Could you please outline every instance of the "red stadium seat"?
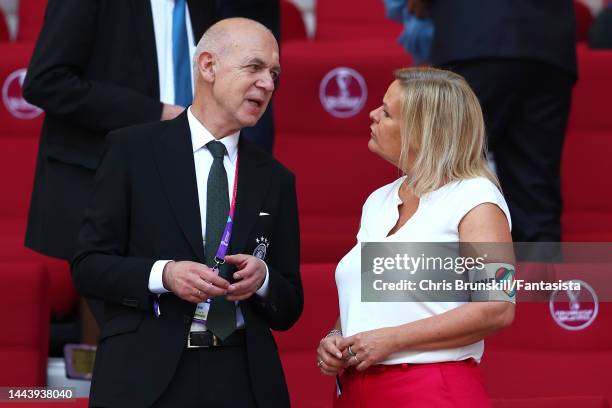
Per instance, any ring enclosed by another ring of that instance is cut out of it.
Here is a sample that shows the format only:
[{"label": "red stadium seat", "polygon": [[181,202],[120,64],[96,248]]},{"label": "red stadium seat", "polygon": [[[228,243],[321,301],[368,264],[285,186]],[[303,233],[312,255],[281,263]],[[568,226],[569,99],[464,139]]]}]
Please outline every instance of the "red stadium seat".
[{"label": "red stadium seat", "polygon": [[[388,86],[393,80],[393,70],[413,64],[411,58],[395,41],[373,41],[363,40],[348,46],[346,42],[295,41],[285,45],[281,54],[282,76],[275,98],[275,122],[280,144],[284,133],[335,133],[367,138],[369,134],[369,112],[380,105]],[[342,79],[331,71],[343,67],[353,70],[358,74]],[[348,94],[344,105],[339,100],[342,90],[343,85]],[[322,100],[331,110],[326,112]],[[356,109],[355,115],[350,116],[351,109]],[[330,111],[343,116],[334,116]]]},{"label": "red stadium seat", "polygon": [[588,38],[589,29],[593,20],[591,10],[583,1],[579,0],[574,0],[574,6],[576,18],[576,41],[579,42],[586,41]]},{"label": "red stadium seat", "polygon": [[[411,64],[410,57],[391,40],[381,47],[381,41],[361,41],[358,50],[341,42],[295,41],[284,45],[282,55],[283,77],[275,98],[275,117],[276,133],[275,156],[296,173],[301,226],[302,262],[336,262],[354,245],[363,203],[372,191],[398,177],[397,169],[367,150],[370,131],[369,112],[379,106],[388,86],[393,81],[393,70]],[[346,87],[346,105],[333,105],[329,102],[338,101],[342,93],[341,85]],[[328,102],[328,111],[322,104]],[[348,71],[350,75],[342,77]]]},{"label": "red stadium seat", "polygon": [[42,264],[21,262],[6,262],[0,261],[0,274],[2,278],[2,296],[0,296],[0,354],[0,386],[5,387],[46,386],[46,377],[49,321],[48,282],[47,274]]},{"label": "red stadium seat", "polygon": [[[355,243],[359,225],[362,205],[372,191],[398,177],[397,169],[367,150],[367,136],[321,133],[299,134],[285,133],[277,143],[276,156],[296,174],[298,199],[300,214],[300,224],[303,262],[338,262]],[[322,149],[326,150],[323,157]]]},{"label": "red stadium seat", "polygon": [[[77,399],[65,400],[55,400],[51,401],[37,400],[35,407],[38,408],[88,408],[88,398],[75,398]],[[24,402],[0,402],[0,408],[24,408]]]},{"label": "red stadium seat", "polygon": [[9,261],[15,262],[26,260],[29,262],[38,262],[44,265],[49,277],[48,286],[50,307],[53,314],[57,316],[65,316],[74,312],[78,299],[78,294],[72,282],[68,262],[39,254],[25,247],[23,244],[25,232],[25,220],[21,219],[19,220],[0,220],[0,228],[2,228],[2,233],[0,233],[0,262]]},{"label": "red stadium seat", "polygon": [[317,2],[317,18],[315,39],[320,40],[350,40],[349,47],[353,47],[365,39],[386,39],[394,41],[402,31],[401,25],[386,18],[384,6],[382,0],[323,0]]},{"label": "red stadium seat", "polygon": [[5,42],[10,40],[10,37],[7,24],[5,13],[1,9],[0,11],[0,42]]},{"label": "red stadium seat", "polygon": [[612,180],[608,176],[611,172],[609,153],[612,149],[612,116],[609,111],[609,104],[605,103],[612,94],[612,83],[609,76],[612,71],[612,51],[588,49],[585,45],[578,46],[579,79],[574,89],[572,107],[564,149],[562,163],[562,189],[564,204],[564,210],[562,216],[562,235],[564,241],[612,241],[612,200],[609,192],[612,191]]},{"label": "red stadium seat", "polygon": [[300,10],[295,4],[288,0],[280,0],[281,30],[281,40],[284,44],[287,41],[295,39],[307,39],[306,30],[303,18]]},{"label": "red stadium seat", "polygon": [[37,39],[43,23],[47,0],[19,0],[19,13],[18,11],[19,20],[17,40],[21,42],[35,42]]},{"label": "red stadium seat", "polygon": [[[559,313],[571,309],[565,291],[552,298],[552,293],[547,294],[543,302],[518,302],[513,324],[485,341],[485,351],[481,367],[489,396],[497,399],[530,398],[567,398],[591,396],[595,404],[573,406],[602,406],[597,404],[603,397],[612,400],[612,377],[608,374],[612,363],[612,302],[610,302],[609,271],[612,264],[566,264],[548,265],[549,281],[566,280],[578,278],[588,282],[597,297],[597,303],[586,292],[580,298],[575,310],[587,317],[562,320]],[[517,404],[517,407],[538,406]],[[497,405],[505,407],[513,405]]]},{"label": "red stadium seat", "polygon": [[301,271],[305,300],[304,311],[300,319],[292,329],[286,332],[274,332],[278,346],[288,385],[292,406],[296,408],[326,408],[331,406],[334,393],[334,379],[321,374],[316,364],[316,349],[320,340],[332,328],[339,313],[335,280],[335,264],[305,264],[301,266]]},{"label": "red stadium seat", "polygon": [[65,315],[73,311],[77,298],[76,292],[72,284],[67,262],[42,256],[24,247],[25,229],[34,176],[35,165],[43,114],[41,110],[29,104],[23,99],[21,87],[32,51],[33,44],[19,43],[0,44],[0,83],[2,87],[2,101],[0,108],[0,150],[3,154],[3,158],[0,162],[0,182],[3,186],[3,193],[0,197],[0,260],[31,260],[43,263],[49,273],[50,283],[51,308],[54,314]]},{"label": "red stadium seat", "polygon": [[22,86],[33,49],[33,43],[0,43],[0,84],[2,95],[2,100],[0,104],[0,133],[21,138],[38,137],[41,129],[43,114],[41,110],[29,104],[23,99]]},{"label": "red stadium seat", "polygon": [[603,397],[590,397],[561,397],[539,398],[507,399],[503,399],[493,400],[492,403],[493,408],[579,408],[608,408],[610,407],[607,400]]}]

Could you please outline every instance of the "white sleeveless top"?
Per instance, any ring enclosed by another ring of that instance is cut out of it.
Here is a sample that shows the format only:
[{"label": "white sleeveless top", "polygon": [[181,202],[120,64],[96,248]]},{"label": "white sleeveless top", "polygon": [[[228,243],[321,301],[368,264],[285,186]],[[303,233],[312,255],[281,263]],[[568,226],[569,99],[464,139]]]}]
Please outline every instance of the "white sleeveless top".
[{"label": "white sleeveless top", "polygon": [[[458,226],[461,220],[470,210],[482,203],[493,203],[503,210],[511,227],[509,210],[502,194],[491,181],[483,177],[451,182],[436,190],[422,196],[415,214],[394,234],[387,237],[388,232],[396,225],[399,216],[398,205],[402,203],[399,196],[399,188],[406,177],[402,177],[394,182],[379,188],[370,195],[363,206],[360,229],[357,235],[357,244],[338,264],[335,275],[339,298],[341,324],[343,336],[350,336],[360,332],[386,327],[397,326],[436,315],[461,306],[464,302],[361,302],[360,243],[365,242],[459,242]],[[449,361],[457,361],[473,358],[480,363],[484,348],[484,340],[458,348],[431,351],[401,351],[393,354],[380,364],[427,363]]]}]

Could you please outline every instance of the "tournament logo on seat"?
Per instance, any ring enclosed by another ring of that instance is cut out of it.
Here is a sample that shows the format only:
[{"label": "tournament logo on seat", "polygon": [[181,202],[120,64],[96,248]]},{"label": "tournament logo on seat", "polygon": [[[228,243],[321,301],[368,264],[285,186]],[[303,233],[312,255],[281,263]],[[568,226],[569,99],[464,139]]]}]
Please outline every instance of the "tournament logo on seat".
[{"label": "tournament logo on seat", "polygon": [[367,87],[363,76],[353,69],[345,67],[339,67],[332,70],[325,75],[321,82],[319,92],[320,100],[323,107],[328,113],[337,118],[348,118],[356,115],[361,111],[367,99]]},{"label": "tournament logo on seat", "polygon": [[21,68],[8,75],[2,87],[2,98],[7,110],[15,117],[19,119],[33,119],[40,115],[43,111],[39,108],[26,102],[23,96],[22,89],[26,74],[26,68]]},{"label": "tournament logo on seat", "polygon": [[588,284],[581,280],[572,279],[571,282],[575,282],[580,284],[580,290],[576,290],[554,291],[551,295],[549,303],[549,310],[555,322],[561,327],[567,330],[574,331],[582,330],[591,325],[597,316],[599,309],[599,305],[598,298],[593,288]]}]

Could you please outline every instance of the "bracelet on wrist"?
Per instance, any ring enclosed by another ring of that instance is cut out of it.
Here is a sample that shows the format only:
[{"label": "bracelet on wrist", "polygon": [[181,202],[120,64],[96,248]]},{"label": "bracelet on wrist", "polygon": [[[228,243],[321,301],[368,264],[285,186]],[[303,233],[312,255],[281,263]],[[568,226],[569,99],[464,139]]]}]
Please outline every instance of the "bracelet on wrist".
[{"label": "bracelet on wrist", "polygon": [[333,329],[323,338],[327,338],[333,336],[342,336],[342,334],[341,330],[337,329]]}]

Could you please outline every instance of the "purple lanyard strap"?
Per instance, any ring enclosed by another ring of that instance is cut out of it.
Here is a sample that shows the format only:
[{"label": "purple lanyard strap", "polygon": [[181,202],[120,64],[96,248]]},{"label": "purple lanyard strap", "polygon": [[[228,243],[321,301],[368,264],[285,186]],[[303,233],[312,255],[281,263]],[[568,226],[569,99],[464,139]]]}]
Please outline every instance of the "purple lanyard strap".
[{"label": "purple lanyard strap", "polygon": [[214,266],[212,266],[212,270],[218,271],[219,266],[225,263],[224,259],[228,250],[233,228],[233,222],[236,203],[238,176],[239,164],[238,155],[236,161],[236,166],[233,189],[231,204],[226,224],[214,260]]}]

